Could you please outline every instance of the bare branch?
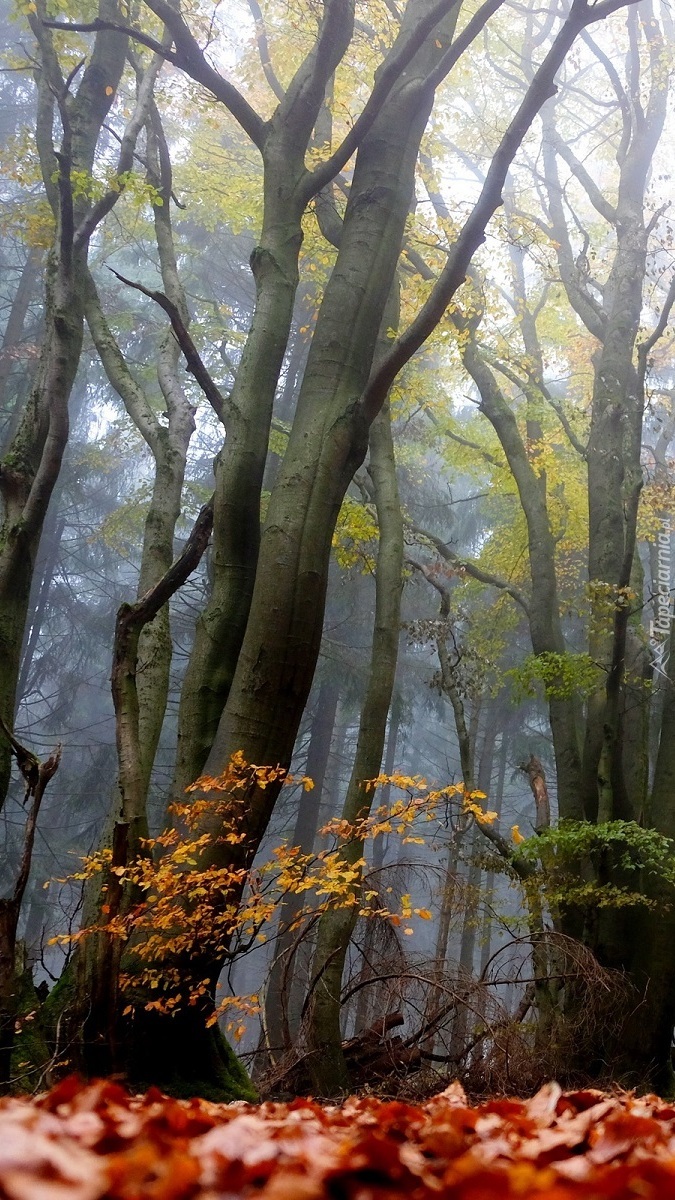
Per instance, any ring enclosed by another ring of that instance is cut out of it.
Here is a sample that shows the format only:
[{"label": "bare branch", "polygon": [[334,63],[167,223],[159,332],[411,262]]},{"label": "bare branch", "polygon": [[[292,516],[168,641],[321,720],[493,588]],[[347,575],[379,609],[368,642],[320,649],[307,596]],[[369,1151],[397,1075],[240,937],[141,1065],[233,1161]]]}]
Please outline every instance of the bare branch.
[{"label": "bare branch", "polygon": [[44,25],[50,28],[76,32],[97,32],[108,30],[124,34],[162,56],[212,93],[216,99],[224,105],[259,149],[264,145],[266,124],[236,87],[219,74],[207,61],[201,48],[178,11],[163,0],[148,0],[148,5],[170,30],[175,46],[173,51],[163,46],[160,42],[132,26],[98,19],[91,22],[68,22],[44,21]]},{"label": "bare branch", "polygon": [[435,287],[415,319],[397,339],[386,357],[374,370],[361,398],[361,403],[369,420],[378,412],[396,375],[431,334],[441,319],[452,297],[463,281],[474,252],[484,240],[487,223],[502,202],[502,191],[509,167],[535,117],[547,99],[556,93],[554,79],[560,65],[581,29],[590,22],[622,6],[618,0],[606,0],[590,7],[585,0],[574,0],[569,15],[535,74],[525,96],[507,129],[492,159],[480,196],[462,229]]},{"label": "bare branch", "polygon": [[118,611],[117,624],[118,629],[140,628],[154,618],[163,606],[187,580],[199,563],[208,544],[213,524],[213,496],[199,512],[182,553],[156,584],[136,602],[132,604],[123,604]]},{"label": "bare branch", "polygon": [[[428,531],[409,522],[408,527],[412,533],[431,544],[443,559],[458,570],[463,571],[480,582],[504,591],[511,596],[527,615],[529,615],[529,606],[522,592],[508,581],[484,570],[472,561],[458,555],[440,538]],[[425,568],[413,560],[408,561],[425,574]],[[429,579],[437,588],[438,584]]]},{"label": "bare branch", "polygon": [[[389,55],[380,68],[372,92],[363,110],[339,147],[327,160],[315,168],[309,175],[306,186],[308,200],[328,184],[343,167],[356,150],[378,116],[386,99],[410,62],[431,31],[457,4],[459,0],[439,0],[425,18],[418,21],[411,32],[399,35]],[[427,83],[420,85],[420,90],[425,87]],[[490,4],[498,0],[488,0]]]},{"label": "bare branch", "polygon": [[111,267],[107,268],[124,284],[137,290],[158,304],[169,316],[174,333],[186,360],[186,368],[195,378],[220,420],[225,424],[229,405],[227,397],[218,388],[200,356],[175,304],[162,292],[145,288],[144,286],[125,277]]},{"label": "bare branch", "polygon": [[249,8],[253,17],[255,25],[256,39],[261,65],[266,79],[277,100],[282,101],[285,93],[271,62],[267,37],[263,16],[257,0],[248,0]]}]

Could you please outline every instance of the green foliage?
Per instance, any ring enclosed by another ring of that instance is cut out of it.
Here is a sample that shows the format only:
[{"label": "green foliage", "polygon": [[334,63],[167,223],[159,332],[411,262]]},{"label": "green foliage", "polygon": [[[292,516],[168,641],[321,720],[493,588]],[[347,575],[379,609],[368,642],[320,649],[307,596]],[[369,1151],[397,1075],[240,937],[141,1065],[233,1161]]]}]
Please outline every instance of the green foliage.
[{"label": "green foliage", "polygon": [[528,656],[518,667],[506,672],[514,681],[516,698],[521,699],[526,696],[535,696],[538,682],[542,684],[547,699],[570,699],[576,696],[587,696],[597,689],[602,675],[598,666],[587,653],[568,653],[545,652],[540,654]]},{"label": "green foliage", "polygon": [[[614,821],[597,824],[567,820],[516,845],[512,858],[534,869],[533,880],[541,889],[545,901],[552,907],[613,908],[639,906],[654,908],[657,903],[652,897],[653,885],[675,886],[675,849],[671,840],[653,829],[643,828],[635,822]],[[663,908],[664,902],[662,897],[657,904]]]},{"label": "green foliage", "polygon": [[143,524],[147,516],[152,489],[150,484],[144,482],[137,487],[126,502],[121,504],[104,518],[96,536],[107,546],[120,554],[127,554],[131,547],[140,545],[143,532]]}]

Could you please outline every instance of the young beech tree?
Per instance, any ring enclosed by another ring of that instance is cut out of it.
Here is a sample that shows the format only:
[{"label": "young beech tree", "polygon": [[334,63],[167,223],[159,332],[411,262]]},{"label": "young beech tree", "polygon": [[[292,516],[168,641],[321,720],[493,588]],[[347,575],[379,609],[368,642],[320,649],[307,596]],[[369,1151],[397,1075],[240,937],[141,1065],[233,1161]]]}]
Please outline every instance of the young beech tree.
[{"label": "young beech tree", "polygon": [[[521,103],[508,115],[481,192],[462,224],[443,271],[422,308],[372,371],[373,355],[398,260],[412,195],[419,147],[438,88],[501,6],[501,0],[487,0],[470,18],[454,0],[409,0],[398,20],[398,8],[362,112],[335,149],[317,150],[313,136],[334,76],[348,59],[356,15],[351,0],[324,0],[311,46],[287,85],[272,75],[277,103],[269,119],[263,119],[238,89],[213,68],[181,13],[163,0],[147,0],[147,6],[166,26],[174,43],[167,51],[142,29],[124,29],[128,35],[160,52],[213,94],[231,113],[260,152],[263,163],[263,215],[259,241],[250,261],[258,290],[254,315],[225,414],[228,434],[216,465],[213,597],[201,624],[190,671],[190,700],[181,713],[179,766],[184,784],[201,769],[212,778],[220,775],[236,751],[251,763],[288,765],[319,652],[332,532],[344,494],[367,449],[369,430],[397,373],[435,327],[455,293],[500,201],[508,167],[544,101],[553,93],[555,75],[579,32],[622,6],[622,0],[576,1],[543,46]],[[260,495],[274,398],[287,344],[297,283],[303,214],[355,155],[336,259],[323,293],[287,447],[260,531]],[[183,1009],[171,1018],[138,1005],[128,1023],[128,1066],[140,1078],[162,1080],[179,1074],[185,1087],[219,1087],[223,1058],[216,1031],[207,1022],[222,961],[205,955],[200,976],[210,981],[203,1004]],[[245,807],[236,804],[241,841],[236,845],[217,841],[218,829],[205,818],[204,832],[213,835],[200,863],[238,868],[250,864],[266,829],[279,787],[252,783]],[[103,20],[78,29],[120,28],[120,22]]]}]

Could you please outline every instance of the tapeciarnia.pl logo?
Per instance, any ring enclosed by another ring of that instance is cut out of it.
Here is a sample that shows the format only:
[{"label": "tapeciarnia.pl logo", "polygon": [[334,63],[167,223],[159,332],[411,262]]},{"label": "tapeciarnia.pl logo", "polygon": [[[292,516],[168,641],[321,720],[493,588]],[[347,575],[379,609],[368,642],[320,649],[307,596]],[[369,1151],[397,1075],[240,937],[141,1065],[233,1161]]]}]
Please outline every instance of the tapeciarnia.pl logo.
[{"label": "tapeciarnia.pl logo", "polygon": [[661,527],[657,539],[657,589],[655,597],[656,607],[655,619],[650,622],[649,638],[652,651],[654,655],[653,665],[655,673],[667,678],[666,670],[668,663],[671,626],[673,618],[671,598],[671,532],[670,517],[661,518]]}]

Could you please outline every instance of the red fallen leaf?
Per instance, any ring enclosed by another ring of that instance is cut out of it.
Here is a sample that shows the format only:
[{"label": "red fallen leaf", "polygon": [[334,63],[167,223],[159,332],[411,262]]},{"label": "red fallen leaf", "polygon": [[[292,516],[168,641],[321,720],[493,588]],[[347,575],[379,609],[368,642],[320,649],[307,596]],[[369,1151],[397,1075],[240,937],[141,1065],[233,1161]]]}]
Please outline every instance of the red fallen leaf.
[{"label": "red fallen leaf", "polygon": [[643,1200],[675,1197],[675,1108],[655,1096],[607,1095],[593,1089],[564,1093],[553,1083],[527,1101],[503,1097],[472,1107],[457,1084],[422,1105],[352,1096],[340,1107],[300,1098],[290,1104],[226,1105],[168,1099],[154,1089],[144,1096],[131,1096],[115,1081],[82,1082],[71,1078],[37,1101],[0,1100],[0,1200],[325,1200],[329,1195],[345,1200],[510,1200]]},{"label": "red fallen leaf", "polygon": [[642,1153],[667,1144],[667,1131],[662,1123],[649,1117],[642,1117],[619,1112],[610,1120],[603,1122],[601,1126],[591,1130],[589,1138],[591,1147],[588,1153],[589,1160],[595,1164],[608,1163],[638,1150]]},{"label": "red fallen leaf", "polygon": [[562,1088],[557,1082],[551,1081],[543,1086],[526,1104],[526,1109],[529,1116],[538,1122],[548,1124],[556,1116],[558,1103],[562,1095]]},{"label": "red fallen leaf", "polygon": [[166,1155],[158,1154],[157,1147],[150,1142],[142,1142],[133,1146],[123,1154],[112,1156],[108,1163],[108,1170],[110,1193],[121,1200],[138,1200],[139,1196],[146,1200],[170,1200],[190,1194],[199,1180],[200,1172],[199,1163],[189,1154],[187,1146],[177,1141],[174,1151]]},{"label": "red fallen leaf", "polygon": [[104,1164],[88,1151],[71,1139],[53,1137],[54,1129],[41,1129],[38,1114],[27,1109],[22,1112],[17,1108],[2,1115],[0,1142],[0,1187],[3,1195],[13,1200],[94,1200],[105,1192],[107,1178]]},{"label": "red fallen leaf", "polygon": [[566,1108],[572,1108],[578,1111],[583,1111],[606,1099],[606,1094],[598,1089],[579,1089],[566,1092],[560,1097],[558,1104],[558,1111],[559,1113]]}]

